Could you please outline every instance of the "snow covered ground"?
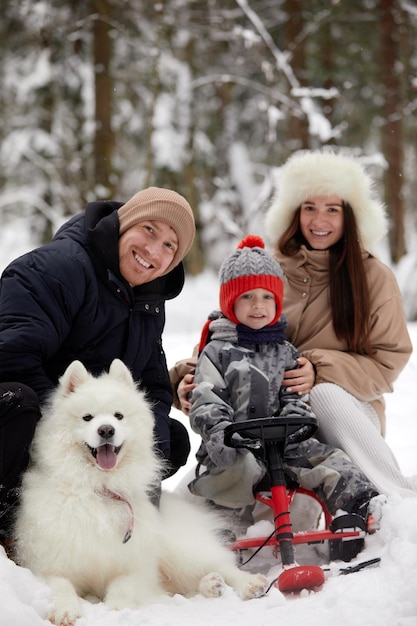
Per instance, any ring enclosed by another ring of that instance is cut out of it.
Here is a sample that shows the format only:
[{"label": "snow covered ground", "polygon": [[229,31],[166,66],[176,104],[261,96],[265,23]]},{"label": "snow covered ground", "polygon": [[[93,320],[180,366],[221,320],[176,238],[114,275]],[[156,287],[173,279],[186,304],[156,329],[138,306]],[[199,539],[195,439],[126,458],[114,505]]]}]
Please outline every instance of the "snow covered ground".
[{"label": "snow covered ground", "polygon": [[[338,576],[338,567],[332,566],[323,589],[316,593],[303,593],[297,598],[286,598],[274,587],[265,598],[243,602],[230,590],[219,599],[173,597],[162,603],[145,607],[139,611],[124,610],[119,612],[107,611],[102,604],[94,605],[85,602],[85,617],[79,620],[77,626],[169,626],[211,626],[215,624],[239,624],[243,626],[269,626],[301,624],[307,626],[417,626],[417,498],[402,499],[393,496],[386,507],[381,530],[366,540],[366,547],[357,560],[364,560],[381,556],[381,565],[347,576]],[[169,365],[190,354],[198,338],[201,327],[211,309],[217,307],[217,279],[210,274],[205,274],[196,279],[188,279],[183,294],[167,306],[167,323],[164,342]],[[49,590],[28,572],[8,560],[0,547],[0,626],[43,626],[48,624],[46,617],[49,599]],[[417,353],[415,353],[396,384],[395,393],[387,397],[388,413],[388,441],[395,452],[404,474],[417,475],[417,392],[415,386],[417,378]],[[280,569],[269,552],[263,552],[255,564],[266,571],[271,581]],[[186,469],[168,481],[164,488],[176,489],[193,464],[193,453]],[[417,322],[409,325],[413,343],[417,348]],[[303,548],[302,555],[313,560],[317,557],[312,547]],[[174,410],[172,415],[186,423],[185,415]],[[196,436],[191,433],[193,451],[197,444]]]}]

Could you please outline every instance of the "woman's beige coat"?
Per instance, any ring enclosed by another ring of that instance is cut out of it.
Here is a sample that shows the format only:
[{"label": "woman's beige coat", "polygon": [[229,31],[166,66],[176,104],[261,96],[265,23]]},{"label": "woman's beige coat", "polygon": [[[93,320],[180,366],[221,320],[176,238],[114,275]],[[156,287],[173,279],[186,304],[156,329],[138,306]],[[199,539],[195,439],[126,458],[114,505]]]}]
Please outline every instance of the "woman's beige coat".
[{"label": "woman's beige coat", "polygon": [[275,255],[284,270],[285,280],[283,309],[288,319],[287,339],[296,346],[301,354],[312,362],[316,370],[316,384],[327,382],[337,384],[358,399],[372,404],[381,422],[381,433],[385,434],[385,404],[382,394],[393,391],[393,384],[409,359],[412,349],[402,302],[402,296],[392,271],[369,253],[362,252],[370,291],[371,311],[371,344],[374,350],[372,357],[349,352],[346,345],[336,337],[333,327],[329,302],[328,265],[328,251],[309,250],[303,245],[295,257],[287,257],[276,251]]}]

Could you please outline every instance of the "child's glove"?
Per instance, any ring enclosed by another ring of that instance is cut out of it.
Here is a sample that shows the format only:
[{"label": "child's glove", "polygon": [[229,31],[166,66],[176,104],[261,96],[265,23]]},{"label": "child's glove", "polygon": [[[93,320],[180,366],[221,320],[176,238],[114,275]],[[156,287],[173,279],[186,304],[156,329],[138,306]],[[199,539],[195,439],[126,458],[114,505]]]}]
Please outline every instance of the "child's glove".
[{"label": "child's glove", "polygon": [[224,444],[224,431],[223,429],[212,434],[206,443],[206,447],[208,455],[213,464],[220,468],[225,468],[230,467],[235,463],[237,455],[237,450]]},{"label": "child's glove", "polygon": [[302,417],[316,417],[308,404],[300,400],[301,401],[294,401],[287,404],[283,408],[279,413],[279,417],[292,417],[297,418]]}]

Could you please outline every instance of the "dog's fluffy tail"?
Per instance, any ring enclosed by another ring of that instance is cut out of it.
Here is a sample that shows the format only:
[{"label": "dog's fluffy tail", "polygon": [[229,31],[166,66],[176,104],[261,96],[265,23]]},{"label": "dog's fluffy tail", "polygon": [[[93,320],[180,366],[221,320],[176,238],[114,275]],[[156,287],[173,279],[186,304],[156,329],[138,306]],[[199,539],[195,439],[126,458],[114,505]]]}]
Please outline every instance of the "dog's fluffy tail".
[{"label": "dog's fluffy tail", "polygon": [[[255,579],[260,592],[253,592],[254,576],[237,568],[235,554],[222,544],[219,539],[219,532],[224,526],[224,520],[210,510],[179,498],[175,494],[163,492],[160,506],[164,527],[164,557],[161,569],[165,588],[170,594],[181,593],[186,596],[191,596],[201,592],[207,595],[220,595],[221,591],[205,593],[201,585],[214,574],[220,576],[220,580],[235,589],[242,598],[254,597],[264,591],[266,582],[263,577]],[[219,588],[218,582],[214,587]]]}]

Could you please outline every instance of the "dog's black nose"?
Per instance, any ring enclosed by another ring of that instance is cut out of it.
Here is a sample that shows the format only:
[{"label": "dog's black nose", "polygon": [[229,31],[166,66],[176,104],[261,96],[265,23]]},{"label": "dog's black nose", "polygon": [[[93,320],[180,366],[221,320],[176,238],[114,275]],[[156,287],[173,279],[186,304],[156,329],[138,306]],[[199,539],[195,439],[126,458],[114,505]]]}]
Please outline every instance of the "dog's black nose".
[{"label": "dog's black nose", "polygon": [[102,439],[108,440],[111,439],[114,435],[115,434],[115,430],[113,426],[109,425],[103,425],[98,428],[98,433]]}]

